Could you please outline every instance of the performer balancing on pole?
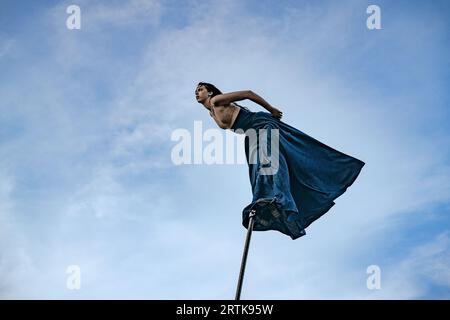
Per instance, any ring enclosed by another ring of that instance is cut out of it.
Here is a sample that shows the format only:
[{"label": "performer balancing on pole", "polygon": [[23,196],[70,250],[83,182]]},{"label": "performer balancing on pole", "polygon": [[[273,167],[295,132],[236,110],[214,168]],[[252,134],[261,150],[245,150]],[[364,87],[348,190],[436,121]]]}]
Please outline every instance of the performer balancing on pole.
[{"label": "performer balancing on pole", "polygon": [[[255,93],[249,90],[223,93],[211,83],[200,82],[195,89],[196,100],[206,108],[219,127],[223,129],[231,129],[237,133],[245,133],[245,150],[253,196],[252,202],[243,209],[243,225],[248,229],[250,212],[254,218],[253,231],[277,230],[295,239],[306,234],[305,229],[313,222],[331,209],[335,203],[334,200],[345,192],[353,183],[366,163],[332,148],[280,120],[284,114]],[[235,102],[248,99],[264,107],[267,111],[253,112]],[[276,155],[276,166],[267,163],[267,157],[260,157],[262,145],[262,134],[267,135],[266,154]],[[256,138],[252,139],[246,132],[256,132]],[[277,143],[273,143],[276,136]]]}]

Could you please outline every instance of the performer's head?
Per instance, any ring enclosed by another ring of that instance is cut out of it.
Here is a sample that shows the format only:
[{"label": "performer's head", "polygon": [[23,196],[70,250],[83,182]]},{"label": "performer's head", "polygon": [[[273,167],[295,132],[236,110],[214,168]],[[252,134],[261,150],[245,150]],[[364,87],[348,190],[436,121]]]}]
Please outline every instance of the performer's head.
[{"label": "performer's head", "polygon": [[202,103],[204,104],[207,100],[217,95],[222,93],[219,89],[212,84],[204,82],[199,82],[195,91],[195,95],[197,100],[197,102]]}]

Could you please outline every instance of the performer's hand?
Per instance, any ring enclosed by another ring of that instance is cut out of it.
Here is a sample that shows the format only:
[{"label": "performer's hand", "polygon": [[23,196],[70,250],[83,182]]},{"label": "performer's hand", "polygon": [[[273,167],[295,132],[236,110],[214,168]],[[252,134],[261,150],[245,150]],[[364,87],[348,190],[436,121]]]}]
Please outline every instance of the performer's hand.
[{"label": "performer's hand", "polygon": [[281,118],[283,114],[282,113],[282,111],[278,110],[279,109],[273,107],[270,112],[272,115],[273,116],[278,119],[282,119]]}]

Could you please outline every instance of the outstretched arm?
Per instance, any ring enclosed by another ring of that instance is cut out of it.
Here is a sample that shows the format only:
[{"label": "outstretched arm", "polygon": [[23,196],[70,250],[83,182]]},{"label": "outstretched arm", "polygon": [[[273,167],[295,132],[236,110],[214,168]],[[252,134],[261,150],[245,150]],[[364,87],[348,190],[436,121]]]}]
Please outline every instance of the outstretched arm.
[{"label": "outstretched arm", "polygon": [[259,95],[250,90],[243,91],[239,91],[222,94],[216,96],[211,99],[211,103],[214,105],[227,105],[232,102],[237,101],[248,99],[262,106],[276,117],[281,119],[282,112],[271,105]]}]

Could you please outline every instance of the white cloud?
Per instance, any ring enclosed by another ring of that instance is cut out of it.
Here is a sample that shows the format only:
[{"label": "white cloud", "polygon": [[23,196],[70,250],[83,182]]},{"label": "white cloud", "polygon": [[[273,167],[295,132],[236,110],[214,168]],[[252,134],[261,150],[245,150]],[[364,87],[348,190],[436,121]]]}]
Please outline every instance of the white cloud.
[{"label": "white cloud", "polygon": [[2,166],[0,169],[0,298],[7,299],[14,299],[19,297],[14,293],[17,282],[24,278],[31,277],[35,270],[32,259],[29,253],[29,244],[26,238],[20,229],[20,224],[17,220],[15,214],[15,204],[12,198],[12,194],[15,188],[14,178]]},{"label": "white cloud", "polygon": [[411,252],[410,256],[404,263],[405,267],[423,276],[427,277],[436,285],[446,286],[450,287],[450,241],[448,233],[443,233],[436,236],[435,239],[416,248]]},{"label": "white cloud", "polygon": [[388,265],[382,269],[382,279],[381,290],[375,290],[366,298],[383,299],[421,299],[426,298],[431,286],[445,286],[450,287],[450,262],[449,258],[450,246],[450,241],[447,233],[442,233],[437,235],[428,242],[412,248],[405,257]]}]

